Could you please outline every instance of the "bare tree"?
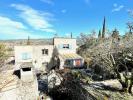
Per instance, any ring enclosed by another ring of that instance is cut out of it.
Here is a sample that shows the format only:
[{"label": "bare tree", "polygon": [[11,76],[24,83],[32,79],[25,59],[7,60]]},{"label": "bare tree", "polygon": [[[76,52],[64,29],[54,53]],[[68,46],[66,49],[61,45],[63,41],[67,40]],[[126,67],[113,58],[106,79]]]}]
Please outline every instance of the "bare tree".
[{"label": "bare tree", "polygon": [[116,54],[116,53],[114,54],[109,52],[108,54],[104,55],[100,55],[103,67],[109,71],[115,74],[117,79],[121,84],[122,86],[122,90],[129,93],[132,93],[131,89],[132,89],[133,80],[132,75],[133,77],[132,69],[130,72],[128,66],[127,67],[127,62],[132,61],[132,53],[131,55],[129,50],[129,52],[123,51],[120,53]]},{"label": "bare tree", "polygon": [[80,45],[88,48],[89,47],[93,45],[95,45],[97,38],[96,39],[96,34],[95,30],[91,30],[93,31],[89,34],[81,33],[79,38],[78,41],[79,43],[80,41]]},{"label": "bare tree", "polygon": [[[132,34],[133,30],[133,22],[132,21],[128,21],[130,22],[127,22],[127,26],[129,30],[129,33]],[[129,9],[128,12],[131,17],[133,17],[133,10],[131,9]]]},{"label": "bare tree", "polygon": [[[102,68],[102,69],[104,73],[102,73],[103,75],[106,74],[114,75],[121,84],[122,86],[122,90],[128,92],[128,93],[132,93],[131,88],[132,88],[133,80],[132,68],[131,66],[133,66],[133,46],[131,45],[129,45],[133,43],[131,37],[129,41],[126,41],[123,45],[122,42],[124,40],[114,40],[113,37],[110,37],[109,39],[92,48],[89,48],[87,51],[86,57],[91,57],[94,63],[92,65],[93,67],[97,65]],[[129,65],[130,64],[130,67]]]},{"label": "bare tree", "polygon": [[112,37],[115,38],[119,38],[119,31],[115,28],[112,33]]}]

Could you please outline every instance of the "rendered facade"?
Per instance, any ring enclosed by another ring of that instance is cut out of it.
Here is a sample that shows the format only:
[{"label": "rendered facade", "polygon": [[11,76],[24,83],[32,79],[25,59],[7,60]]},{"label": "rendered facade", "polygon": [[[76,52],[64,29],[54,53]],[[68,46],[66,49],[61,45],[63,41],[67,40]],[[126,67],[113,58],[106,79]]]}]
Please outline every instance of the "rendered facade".
[{"label": "rendered facade", "polygon": [[20,68],[21,64],[24,63],[31,62],[36,69],[40,69],[46,71],[48,70],[46,69],[50,69],[54,67],[58,67],[59,69],[63,69],[65,67],[82,67],[84,62],[83,58],[77,54],[76,55],[76,50],[77,46],[76,43],[76,39],[70,38],[53,38],[53,45],[31,45],[19,46],[15,46],[15,62],[16,68]]}]

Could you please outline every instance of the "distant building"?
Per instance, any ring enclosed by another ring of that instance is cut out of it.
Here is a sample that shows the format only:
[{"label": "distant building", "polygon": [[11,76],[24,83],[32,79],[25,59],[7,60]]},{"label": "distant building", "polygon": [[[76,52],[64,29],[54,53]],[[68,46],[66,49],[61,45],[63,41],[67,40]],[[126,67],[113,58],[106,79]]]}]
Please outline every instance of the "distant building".
[{"label": "distant building", "polygon": [[53,38],[53,45],[29,45],[19,46],[15,46],[15,64],[17,68],[20,68],[21,64],[24,63],[31,62],[36,69],[40,69],[46,71],[48,69],[54,68],[55,67],[61,69],[63,69],[65,67],[82,67],[84,62],[83,58],[77,54],[76,55],[76,50],[77,46],[76,43],[76,39],[70,38],[61,38],[55,37],[57,38]]}]

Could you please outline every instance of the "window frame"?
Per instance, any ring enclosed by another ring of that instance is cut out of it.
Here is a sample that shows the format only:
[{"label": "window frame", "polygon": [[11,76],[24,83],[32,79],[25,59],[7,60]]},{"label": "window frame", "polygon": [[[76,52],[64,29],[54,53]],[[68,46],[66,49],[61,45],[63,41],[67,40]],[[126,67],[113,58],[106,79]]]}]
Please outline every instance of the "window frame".
[{"label": "window frame", "polygon": [[44,48],[43,50],[42,48],[42,55],[48,55],[49,54],[49,50]]},{"label": "window frame", "polygon": [[63,47],[61,48],[66,49],[70,49],[70,44],[63,44]]},{"label": "window frame", "polygon": [[22,60],[27,60],[31,59],[31,54],[26,52],[24,53],[22,53],[21,55],[22,59],[21,57]]}]

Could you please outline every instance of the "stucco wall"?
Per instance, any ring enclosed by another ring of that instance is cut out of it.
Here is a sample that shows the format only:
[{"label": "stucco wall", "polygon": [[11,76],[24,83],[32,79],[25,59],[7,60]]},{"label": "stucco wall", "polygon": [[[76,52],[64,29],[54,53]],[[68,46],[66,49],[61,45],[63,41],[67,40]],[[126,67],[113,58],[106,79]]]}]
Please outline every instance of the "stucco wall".
[{"label": "stucco wall", "polygon": [[[32,46],[15,46],[15,63],[22,62],[32,62],[33,54],[33,52],[32,54],[33,50]],[[28,53],[31,57],[31,59],[23,60],[22,58],[22,54],[24,53]]]},{"label": "stucco wall", "polygon": [[[45,45],[43,46],[38,46],[33,48],[33,55],[34,53],[33,58],[33,64],[34,64],[36,68],[41,67],[42,67],[42,63],[48,62],[49,63],[52,57],[53,51],[53,45]],[[48,55],[43,54],[45,55],[43,55],[42,52],[42,49],[48,49]],[[36,64],[35,62],[36,60]]]},{"label": "stucco wall", "polygon": [[[50,62],[53,52],[53,45],[46,45],[42,46],[15,46],[15,64],[18,64],[24,62],[32,62],[35,67],[38,68],[42,67],[42,63],[45,62]],[[28,53],[30,55],[30,59],[28,59],[26,60],[22,59],[22,54],[24,53]],[[42,54],[42,49],[48,49],[48,55]]]},{"label": "stucco wall", "polygon": [[[18,65],[19,67],[19,63],[26,62],[32,62],[36,69],[37,68],[42,68],[42,62],[43,63],[48,63],[46,62],[50,63],[48,67],[50,68],[53,67],[53,63],[55,62],[51,61],[53,54],[54,52],[54,56],[58,51],[59,54],[76,53],[76,49],[77,47],[76,43],[76,39],[70,38],[54,38],[54,45],[42,45],[38,46],[32,45],[27,46],[29,45],[23,46],[15,46],[15,62],[16,66]],[[30,55],[29,59],[22,59],[22,54],[24,53],[28,53]],[[42,53],[42,49],[48,49],[48,55],[43,55]],[[69,48],[65,48],[61,47],[65,44],[69,44]],[[62,60],[61,62],[61,66],[63,66],[64,62]],[[43,68],[46,68],[45,65]],[[57,49],[57,52],[56,51]]]},{"label": "stucco wall", "polygon": [[[59,53],[61,54],[70,53],[76,53],[76,49],[77,47],[76,43],[76,39],[66,38],[54,38],[54,47],[56,47],[57,48]],[[69,44],[70,48],[69,49],[65,48],[63,48],[60,46],[64,44]]]}]

